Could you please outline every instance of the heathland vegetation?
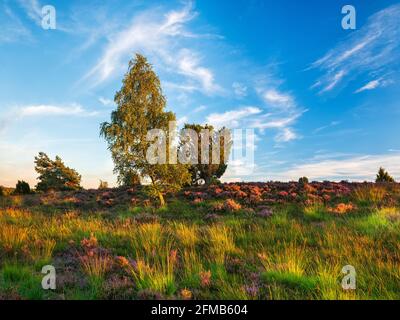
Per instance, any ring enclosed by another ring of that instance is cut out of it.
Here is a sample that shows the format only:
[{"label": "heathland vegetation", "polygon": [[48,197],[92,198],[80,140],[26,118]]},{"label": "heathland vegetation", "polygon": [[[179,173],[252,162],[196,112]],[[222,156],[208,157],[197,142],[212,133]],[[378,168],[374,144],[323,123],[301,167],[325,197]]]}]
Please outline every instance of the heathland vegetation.
[{"label": "heathland vegetation", "polygon": [[[190,299],[399,299],[400,223],[400,187],[393,183],[283,183],[267,183],[229,184],[189,187],[179,192],[167,195],[165,207],[155,206],[142,186],[94,190],[62,191],[0,197],[0,299],[145,299],[169,298]],[[57,270],[57,290],[42,290],[41,285],[41,267],[52,264]],[[344,275],[341,271],[345,265],[354,266],[356,273],[356,290],[344,290],[340,284]]]},{"label": "heathland vegetation", "polygon": [[[182,130],[187,130],[181,138],[171,136],[170,125],[175,119],[175,114],[165,111],[166,102],[162,93],[160,81],[144,57],[139,55],[130,63],[121,88],[115,96],[116,109],[112,112],[110,121],[102,124],[100,132],[107,142],[114,162],[119,186],[111,189],[106,181],[100,181],[98,189],[85,190],[81,185],[81,175],[57,157],[53,160],[41,151],[34,161],[39,183],[32,188],[24,181],[18,181],[15,188],[0,187],[0,299],[301,299],[400,299],[400,187],[384,168],[380,168],[375,183],[313,182],[304,176],[296,182],[221,183],[220,179],[229,165],[226,161],[231,149],[231,135],[226,128],[215,129],[210,125],[186,124]],[[56,289],[47,291],[42,288],[42,268],[50,264],[56,269]],[[342,287],[343,269],[351,265],[355,271],[355,288]],[[170,163],[162,160],[174,158],[176,152],[181,161]],[[149,131],[155,133],[153,141],[148,139]],[[204,159],[219,161],[204,163]]]}]

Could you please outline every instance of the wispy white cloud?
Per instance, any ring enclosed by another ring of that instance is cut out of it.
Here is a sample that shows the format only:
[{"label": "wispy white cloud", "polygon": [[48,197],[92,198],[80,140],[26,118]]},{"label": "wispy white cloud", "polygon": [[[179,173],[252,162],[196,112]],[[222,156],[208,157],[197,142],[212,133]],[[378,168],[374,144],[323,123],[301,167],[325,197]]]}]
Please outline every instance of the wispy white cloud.
[{"label": "wispy white cloud", "polygon": [[324,93],[325,92],[330,91],[335,88],[338,84],[344,77],[346,74],[347,73],[343,70],[339,70],[338,72],[333,75],[329,82],[327,82],[325,87],[320,91],[320,93]]},{"label": "wispy white cloud", "polygon": [[46,104],[28,105],[12,107],[7,110],[9,111],[4,111],[0,117],[0,134],[5,132],[7,129],[13,125],[15,121],[27,118],[36,117],[44,118],[45,117],[68,117],[72,116],[77,117],[88,117],[95,116],[99,113],[95,111],[89,111],[85,109],[79,104],[74,103],[69,105],[54,105]]},{"label": "wispy white cloud", "polygon": [[340,159],[312,159],[307,163],[296,165],[290,169],[283,175],[289,180],[294,180],[301,176],[306,176],[311,179],[320,180],[334,180],[338,181],[344,179],[354,180],[355,181],[374,180],[376,174],[380,166],[385,167],[388,171],[398,179],[400,176],[400,153],[394,154],[366,155],[344,157]]},{"label": "wispy white cloud", "polygon": [[114,102],[113,100],[102,97],[99,97],[98,100],[102,105],[107,106],[111,106],[115,103]]},{"label": "wispy white cloud", "polygon": [[[311,69],[318,69],[322,72],[322,76],[316,81],[312,88],[319,88],[321,94],[344,86],[349,82],[355,79],[359,76],[376,78],[396,70],[399,68],[400,54],[400,4],[396,4],[380,11],[370,16],[365,25],[358,30],[354,32],[347,38],[311,65]],[[377,80],[373,80],[362,88],[356,92],[377,88],[379,84]]]},{"label": "wispy white cloud", "polygon": [[[15,0],[11,1],[7,0],[3,0],[3,3],[0,4],[0,42],[19,42],[28,40],[31,41],[35,41],[34,33],[34,29],[31,30],[25,20],[31,21],[38,27],[42,28],[42,21],[44,14],[42,11],[45,5],[51,5],[47,3],[42,3],[38,0]],[[57,23],[57,31],[72,32],[61,24]],[[8,4],[14,1],[17,5],[12,7],[12,10]],[[73,29],[79,29],[78,33],[84,31],[78,28],[78,24],[75,24]],[[101,27],[108,24],[103,19]],[[20,11],[24,12],[21,16]],[[102,28],[97,27],[97,30]],[[90,43],[90,40],[86,41]],[[86,14],[85,18],[87,18]]]},{"label": "wispy white cloud", "polygon": [[207,109],[208,108],[204,105],[202,105],[194,109],[194,111],[195,113],[203,111]]},{"label": "wispy white cloud", "polygon": [[267,112],[260,116],[253,119],[251,126],[260,129],[262,132],[267,129],[276,129],[279,131],[275,136],[275,141],[279,143],[287,142],[301,138],[292,127],[304,112],[308,111],[300,107],[297,102],[295,97],[289,92],[278,88],[283,81],[278,79],[274,79],[274,77],[270,75],[269,82],[258,84],[256,90],[261,99],[264,101]]},{"label": "wispy white cloud", "polygon": [[234,91],[236,97],[241,98],[245,97],[247,94],[247,87],[243,84],[238,82],[234,82],[232,85],[232,87]]},{"label": "wispy white cloud", "polygon": [[207,123],[212,125],[216,127],[227,127],[231,129],[238,127],[241,122],[253,115],[259,114],[263,111],[257,107],[250,106],[244,107],[239,109],[227,111],[223,113],[213,113],[209,115],[206,119]]},{"label": "wispy white cloud", "polygon": [[240,127],[258,129],[262,133],[269,129],[276,130],[278,131],[274,138],[277,143],[283,143],[301,138],[292,127],[296,123],[297,119],[307,110],[294,110],[289,113],[281,113],[265,112],[265,110],[255,107],[242,107],[244,108],[230,110],[222,113],[213,113],[206,117],[206,122],[215,126],[220,127],[224,126],[232,129]]},{"label": "wispy white cloud", "polygon": [[382,87],[386,87],[388,85],[392,84],[394,81],[390,79],[388,80],[383,77],[381,78],[377,79],[369,82],[355,91],[355,93],[360,93],[364,91],[374,90],[374,89]]},{"label": "wispy white cloud", "polygon": [[185,48],[181,50],[178,59],[178,69],[180,73],[200,84],[203,89],[206,93],[212,93],[223,90],[215,82],[214,76],[213,72],[209,69],[201,66],[199,57],[195,53],[190,50]]},{"label": "wispy white cloud", "polygon": [[279,133],[278,134],[275,139],[278,142],[288,142],[292,140],[294,140],[298,138],[298,135],[294,132],[292,128],[286,127]]},{"label": "wispy white cloud", "polygon": [[258,95],[261,101],[260,106],[254,107],[245,107],[229,110],[222,113],[212,113],[206,119],[208,122],[217,126],[225,126],[229,128],[235,128],[237,127],[258,129],[263,136],[266,130],[270,129],[275,131],[274,141],[279,144],[302,138],[293,127],[302,114],[307,111],[299,106],[295,97],[289,92],[279,88],[283,84],[283,80],[276,78],[273,71],[268,67],[269,73],[260,77],[255,77],[255,91]]},{"label": "wispy white cloud", "polygon": [[244,180],[242,179],[251,176],[257,168],[257,166],[254,162],[248,161],[244,158],[240,159],[232,160],[228,162],[229,164],[227,168],[226,172],[223,177],[223,181],[226,182],[239,182]]},{"label": "wispy white cloud", "polygon": [[25,11],[28,17],[38,25],[41,25],[42,17],[42,7],[39,2],[38,0],[16,0],[19,4]]},{"label": "wispy white cloud", "polygon": [[277,106],[290,107],[293,105],[293,99],[290,94],[279,92],[277,89],[273,88],[272,89],[268,89],[263,92],[262,94],[264,99],[266,103],[273,106]]},{"label": "wispy white cloud", "polygon": [[372,80],[354,92],[359,93],[367,90],[372,90],[376,88],[380,85],[380,81],[378,80]]},{"label": "wispy white cloud", "polygon": [[[362,182],[365,181],[374,181],[379,167],[384,167],[398,182],[400,179],[400,154],[398,150],[388,154],[367,155],[329,154],[319,155],[307,160],[302,163],[294,164],[288,167],[286,163],[275,163],[270,166],[262,166],[255,164],[255,170],[248,170],[244,177],[230,171],[228,166],[227,174],[223,176],[223,180],[228,182],[239,181],[264,181],[268,180],[287,181],[297,181],[299,177],[306,176],[311,180],[320,181],[328,180],[335,181],[345,180]],[[273,159],[269,159],[270,163],[274,162]]]},{"label": "wispy white cloud", "polygon": [[191,2],[189,2],[179,10],[173,10],[163,14],[156,10],[148,10],[138,15],[120,31],[109,35],[107,44],[101,57],[94,67],[86,74],[82,80],[90,79],[92,84],[96,86],[126,71],[126,61],[138,52],[143,53],[150,58],[151,62],[156,63],[158,67],[170,73],[182,76],[183,80],[180,84],[172,83],[166,84],[170,87],[177,87],[182,90],[193,91],[197,90],[207,94],[213,94],[221,91],[220,86],[216,84],[214,72],[209,68],[202,65],[202,58],[199,53],[187,47],[185,42],[202,36],[189,31],[187,25],[197,14],[193,11]]},{"label": "wispy white cloud", "polygon": [[339,121],[333,121],[331,122],[327,125],[316,128],[313,132],[315,134],[320,132],[326,129],[337,126],[338,125],[342,122]]},{"label": "wispy white cloud", "polygon": [[77,104],[73,104],[69,106],[42,105],[36,105],[26,106],[19,108],[15,109],[15,115],[18,117],[22,117],[43,116],[41,117],[50,116],[92,116],[98,114],[95,112],[90,112],[84,109],[81,105]]},{"label": "wispy white cloud", "polygon": [[287,128],[293,124],[294,124],[297,119],[302,115],[302,111],[290,114],[280,114],[266,113],[257,118],[253,118],[251,122],[251,127],[256,128],[261,130],[270,129],[282,129]]},{"label": "wispy white cloud", "polygon": [[26,41],[30,41],[32,39],[32,35],[29,29],[25,27],[23,23],[10,7],[5,3],[0,4],[0,43],[4,43],[22,41],[22,40]]},{"label": "wispy white cloud", "polygon": [[139,51],[147,51],[158,56],[169,58],[168,52],[165,52],[168,43],[171,47],[174,43],[169,43],[172,37],[184,36],[183,25],[191,19],[192,15],[189,7],[185,7],[181,12],[172,11],[160,19],[159,15],[155,15],[151,10],[136,16],[133,20],[127,27],[114,35],[110,38],[102,56],[99,61],[90,71],[85,77],[97,78],[97,83],[103,82],[126,68],[125,58]]}]

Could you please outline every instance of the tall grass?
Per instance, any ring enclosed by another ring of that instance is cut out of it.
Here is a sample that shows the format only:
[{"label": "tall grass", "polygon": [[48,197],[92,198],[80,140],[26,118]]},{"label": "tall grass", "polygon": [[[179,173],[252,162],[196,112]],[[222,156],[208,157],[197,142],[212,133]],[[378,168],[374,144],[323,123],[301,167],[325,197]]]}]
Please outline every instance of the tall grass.
[{"label": "tall grass", "polygon": [[174,233],[177,239],[184,247],[193,248],[199,242],[198,233],[198,229],[196,226],[184,224],[184,223],[179,222],[174,224],[172,232]]},{"label": "tall grass", "polygon": [[23,245],[27,243],[28,238],[29,230],[28,228],[20,227],[13,225],[5,225],[1,224],[0,227],[0,245],[6,252],[11,251],[15,252],[19,250]]},{"label": "tall grass", "polygon": [[387,192],[384,186],[369,185],[365,185],[357,188],[354,191],[354,198],[360,203],[366,205],[371,204],[376,206],[382,204]]},{"label": "tall grass", "polygon": [[38,239],[30,243],[29,248],[29,254],[30,258],[34,261],[38,261],[42,260],[44,261],[48,261],[51,259],[54,249],[56,245],[56,241],[52,239]]},{"label": "tall grass", "polygon": [[91,278],[98,279],[102,279],[106,273],[110,270],[112,264],[112,260],[110,258],[107,254],[98,253],[94,253],[89,255],[82,255],[79,257],[82,267],[83,271]]},{"label": "tall grass", "polygon": [[163,249],[164,235],[163,229],[159,223],[146,223],[138,225],[135,229],[131,229],[132,232],[130,236],[132,246],[135,252],[137,257],[146,256],[150,257],[154,256]]},{"label": "tall grass", "polygon": [[[386,203],[386,191],[381,191],[384,186],[364,187],[362,191],[357,190],[352,196],[358,207],[354,213],[341,217],[326,213],[324,207],[304,207],[300,205],[275,205],[272,217],[263,218],[252,215],[219,215],[216,223],[203,218],[211,206],[194,206],[184,201],[185,217],[179,216],[179,200],[172,206],[173,212],[167,207],[158,221],[145,223],[130,218],[118,219],[119,208],[95,212],[80,210],[65,212],[52,207],[23,209],[0,209],[0,296],[15,294],[17,298],[45,298],[48,293],[44,294],[37,278],[41,276],[39,264],[44,262],[60,266],[60,279],[67,278],[57,283],[56,299],[61,292],[66,298],[107,298],[119,296],[134,298],[145,296],[151,292],[158,296],[170,298],[225,299],[399,299],[400,262],[400,210],[396,202]],[[341,286],[341,268],[348,264],[353,265],[357,272],[357,290],[345,291]],[[81,241],[92,234],[96,239],[96,246],[86,248]],[[68,274],[64,274],[63,270],[69,270]]]},{"label": "tall grass", "polygon": [[151,257],[147,255],[142,257],[140,257],[137,253],[135,262],[126,266],[133,278],[137,289],[142,290],[148,289],[165,294],[172,294],[176,291],[174,271],[177,261],[177,251],[172,249],[171,243],[167,241],[164,246],[162,251],[158,252],[156,256]]},{"label": "tall grass", "polygon": [[208,227],[205,241],[209,249],[209,253],[210,259],[215,261],[216,263],[221,265],[224,264],[225,258],[227,253],[234,252],[236,249],[233,237],[230,228],[216,224]]},{"label": "tall grass", "polygon": [[300,276],[304,274],[307,266],[307,255],[304,248],[304,245],[299,245],[293,242],[288,244],[284,244],[283,248],[277,248],[272,251],[263,252],[259,254],[260,261],[266,271],[271,271],[286,272]]}]

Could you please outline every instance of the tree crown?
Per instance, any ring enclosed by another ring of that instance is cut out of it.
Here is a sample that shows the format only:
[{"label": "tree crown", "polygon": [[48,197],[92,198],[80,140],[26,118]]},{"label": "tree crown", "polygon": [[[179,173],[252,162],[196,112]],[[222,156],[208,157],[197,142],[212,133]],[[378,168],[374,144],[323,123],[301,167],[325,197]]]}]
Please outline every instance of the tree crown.
[{"label": "tree crown", "polygon": [[36,158],[35,156],[35,170],[39,175],[38,179],[39,181],[36,187],[36,189],[40,191],[57,190],[76,190],[81,188],[80,184],[81,180],[81,176],[77,172],[77,171],[66,166],[63,162],[59,156],[56,156],[54,161],[50,159],[46,153],[40,152]]}]

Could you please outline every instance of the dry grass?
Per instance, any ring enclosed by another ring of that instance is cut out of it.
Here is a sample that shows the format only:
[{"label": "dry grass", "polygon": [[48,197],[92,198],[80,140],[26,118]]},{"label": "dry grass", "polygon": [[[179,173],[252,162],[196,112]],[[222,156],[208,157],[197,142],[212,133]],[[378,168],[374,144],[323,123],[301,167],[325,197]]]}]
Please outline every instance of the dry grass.
[{"label": "dry grass", "polygon": [[193,248],[199,241],[198,234],[198,227],[193,225],[189,225],[182,223],[175,223],[173,227],[172,231],[175,235],[178,241],[185,247]]},{"label": "dry grass", "polygon": [[132,276],[135,282],[137,289],[142,290],[148,289],[165,294],[171,294],[176,290],[174,270],[177,263],[177,251],[172,249],[172,248],[169,242],[165,246],[163,251],[158,253],[156,257],[152,257],[146,256],[142,258],[137,258],[133,264],[128,264],[126,267],[128,271]]},{"label": "dry grass", "polygon": [[22,248],[21,247],[27,243],[29,232],[29,228],[20,227],[13,225],[7,225],[2,224],[0,227],[0,246],[7,252],[11,252],[9,251],[15,252]]},{"label": "dry grass", "polygon": [[[44,297],[40,288],[33,287],[27,294],[27,281],[40,276],[40,267],[45,264],[53,264],[69,273],[60,275],[62,280],[51,298],[57,298],[62,294],[68,299],[125,297],[131,299],[146,297],[209,299],[400,299],[400,242],[400,212],[398,204],[382,205],[388,192],[381,185],[356,190],[350,197],[323,205],[305,207],[294,204],[274,206],[272,217],[258,217],[247,212],[221,212],[216,220],[205,219],[214,202],[206,200],[199,206],[194,206],[188,201],[178,201],[172,206],[159,211],[153,208],[140,207],[134,212],[126,208],[93,212],[85,210],[58,211],[52,207],[12,208],[0,209],[0,281],[0,296],[6,294],[11,286],[19,298]],[[342,277],[341,268],[349,263],[357,270],[357,289],[351,292],[343,290],[340,284]],[[339,204],[351,201],[358,204],[350,214],[344,215],[329,214],[328,208],[334,208]],[[139,223],[135,216],[138,212],[158,217],[158,222]]]},{"label": "dry grass", "polygon": [[385,187],[381,186],[369,185],[365,185],[367,186],[361,186],[355,189],[354,194],[355,199],[359,202],[367,204],[380,205],[383,201],[384,200],[386,195],[387,195],[387,191]]},{"label": "dry grass", "polygon": [[83,271],[90,277],[97,278],[103,278],[105,274],[109,271],[112,265],[112,261],[108,255],[99,253],[95,253],[88,255],[82,255],[79,257],[82,267]]},{"label": "dry grass", "polygon": [[205,234],[206,239],[205,240],[209,249],[209,257],[219,264],[223,264],[225,260],[226,254],[229,253],[234,252],[236,249],[234,242],[233,236],[230,229],[228,227],[219,225],[213,225],[208,228],[206,236]]},{"label": "dry grass", "polygon": [[33,241],[29,246],[29,254],[30,258],[34,261],[43,260],[49,261],[51,258],[56,245],[56,241],[52,239],[40,239]]}]

